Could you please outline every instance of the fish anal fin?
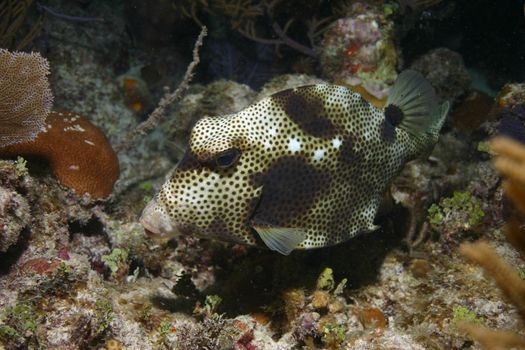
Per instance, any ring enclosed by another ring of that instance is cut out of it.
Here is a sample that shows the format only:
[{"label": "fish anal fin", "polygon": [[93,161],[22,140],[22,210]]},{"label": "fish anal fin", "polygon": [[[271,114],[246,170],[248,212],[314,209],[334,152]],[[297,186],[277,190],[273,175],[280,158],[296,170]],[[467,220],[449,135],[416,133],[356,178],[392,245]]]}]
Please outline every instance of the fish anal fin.
[{"label": "fish anal fin", "polygon": [[259,235],[267,247],[271,250],[276,251],[284,255],[289,255],[293,249],[297,248],[300,243],[306,238],[306,231],[302,228],[297,228],[279,227],[266,224],[254,224],[253,227]]}]

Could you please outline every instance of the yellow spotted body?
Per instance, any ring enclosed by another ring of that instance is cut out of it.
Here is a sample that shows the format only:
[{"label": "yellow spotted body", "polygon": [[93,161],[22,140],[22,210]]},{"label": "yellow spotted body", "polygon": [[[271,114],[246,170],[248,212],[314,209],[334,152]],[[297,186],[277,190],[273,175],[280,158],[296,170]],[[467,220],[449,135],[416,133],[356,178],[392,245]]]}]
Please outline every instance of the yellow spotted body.
[{"label": "yellow spotted body", "polygon": [[434,123],[427,131],[410,133],[402,127],[390,127],[384,110],[378,109],[347,88],[333,85],[313,85],[283,91],[262,100],[235,114],[200,119],[192,131],[187,152],[157,196],[145,209],[142,219],[145,228],[157,234],[175,233],[195,235],[253,245],[265,245],[284,254],[296,248],[306,249],[333,245],[344,241],[361,232],[373,230],[375,217],[387,186],[400,171],[406,162],[429,151],[436,141],[442,120]]}]

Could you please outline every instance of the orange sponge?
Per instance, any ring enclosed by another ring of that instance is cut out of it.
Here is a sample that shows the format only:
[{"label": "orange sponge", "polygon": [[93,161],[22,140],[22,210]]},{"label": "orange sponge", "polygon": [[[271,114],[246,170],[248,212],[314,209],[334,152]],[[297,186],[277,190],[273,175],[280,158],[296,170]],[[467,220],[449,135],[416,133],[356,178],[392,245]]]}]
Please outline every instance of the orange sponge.
[{"label": "orange sponge", "polygon": [[113,186],[119,175],[119,167],[118,158],[104,134],[86,118],[71,112],[51,112],[47,117],[43,131],[39,133],[34,141],[16,144],[0,148],[0,156],[14,156],[18,155],[35,156],[47,159],[60,182],[65,186],[70,188],[76,193],[80,195],[88,193],[94,198],[104,198],[111,194]]}]

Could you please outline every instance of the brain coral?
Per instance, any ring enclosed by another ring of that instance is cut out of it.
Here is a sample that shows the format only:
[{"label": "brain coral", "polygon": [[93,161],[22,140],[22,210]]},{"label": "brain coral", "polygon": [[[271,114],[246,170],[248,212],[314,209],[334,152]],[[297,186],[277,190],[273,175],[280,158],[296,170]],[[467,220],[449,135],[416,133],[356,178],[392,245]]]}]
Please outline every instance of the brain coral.
[{"label": "brain coral", "polygon": [[45,119],[51,109],[53,98],[47,78],[49,67],[47,60],[37,53],[10,52],[4,49],[0,49],[0,147],[21,142],[33,140],[43,127]]},{"label": "brain coral", "polygon": [[76,193],[80,195],[88,193],[94,198],[98,199],[107,197],[111,194],[113,186],[119,175],[119,164],[118,159],[109,142],[103,133],[86,118],[71,112],[50,112],[46,120],[46,124],[41,133],[39,133],[35,140],[4,147],[0,147],[0,156],[9,157],[20,155],[40,157],[47,160],[62,185],[69,187]]}]

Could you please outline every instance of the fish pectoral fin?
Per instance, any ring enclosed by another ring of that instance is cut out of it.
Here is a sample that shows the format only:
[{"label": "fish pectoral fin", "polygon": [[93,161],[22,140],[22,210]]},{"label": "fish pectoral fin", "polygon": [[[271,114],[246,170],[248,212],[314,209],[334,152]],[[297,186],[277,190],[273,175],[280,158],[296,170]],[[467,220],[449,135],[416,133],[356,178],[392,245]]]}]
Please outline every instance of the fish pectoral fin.
[{"label": "fish pectoral fin", "polygon": [[267,225],[254,225],[253,227],[270,250],[276,251],[284,255],[289,255],[293,249],[295,249],[306,237],[306,233],[304,229],[300,228],[294,228],[278,227]]},{"label": "fish pectoral fin", "polygon": [[411,70],[406,70],[400,73],[391,90],[386,104],[385,113],[385,117],[388,117],[395,108],[388,108],[394,106],[399,108],[402,113],[396,115],[396,120],[401,117],[400,127],[409,133],[415,136],[419,136],[425,133],[438,133],[446,117],[450,104],[446,102],[440,106],[438,104],[438,98],[432,85],[425,79],[421,73]]}]

